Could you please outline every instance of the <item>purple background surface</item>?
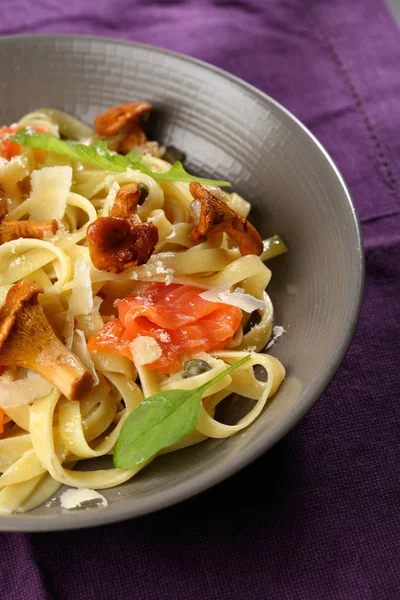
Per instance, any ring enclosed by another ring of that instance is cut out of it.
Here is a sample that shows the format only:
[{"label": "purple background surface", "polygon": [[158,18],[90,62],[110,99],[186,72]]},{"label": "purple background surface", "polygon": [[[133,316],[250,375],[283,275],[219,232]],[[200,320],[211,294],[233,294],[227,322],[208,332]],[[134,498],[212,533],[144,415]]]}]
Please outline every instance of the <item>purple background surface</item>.
[{"label": "purple background surface", "polygon": [[307,600],[392,599],[400,597],[400,461],[399,443],[400,269],[399,137],[400,125],[400,33],[380,0],[132,0],[62,1],[52,0],[2,0],[0,6],[0,33],[92,33],[145,42],[180,51],[225,68],[276,98],[309,126],[332,155],[349,184],[362,221],[366,247],[367,277],[365,302],[357,334],[338,375],[317,405],[285,439],[258,461],[228,481],[183,504],[140,519],[93,530],[55,534],[0,534],[1,598],[35,600],[51,598],[96,599],[133,598],[155,600],[169,598]]}]

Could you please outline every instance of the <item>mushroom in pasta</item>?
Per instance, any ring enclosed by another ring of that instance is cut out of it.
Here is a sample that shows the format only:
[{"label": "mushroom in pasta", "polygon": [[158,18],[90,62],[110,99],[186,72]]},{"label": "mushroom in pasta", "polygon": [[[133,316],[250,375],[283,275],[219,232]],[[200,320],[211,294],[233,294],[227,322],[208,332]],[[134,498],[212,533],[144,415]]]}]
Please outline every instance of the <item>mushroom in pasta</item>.
[{"label": "mushroom in pasta", "polygon": [[141,122],[141,118],[152,109],[152,105],[144,101],[142,102],[129,103],[111,107],[103,113],[99,114],[95,119],[95,127],[98,134],[107,138],[118,135],[118,137],[115,149],[122,154],[126,154],[134,148],[140,148],[145,147],[148,142],[147,137],[143,129]]},{"label": "mushroom in pasta", "polygon": [[4,218],[8,211],[7,210],[7,200],[5,192],[3,186],[0,184],[0,215],[3,213],[1,211],[5,211],[5,212],[2,217],[1,215],[0,218],[0,219]]},{"label": "mushroom in pasta", "polygon": [[44,291],[35,281],[21,281],[13,286],[8,292],[5,304],[0,311],[0,366],[8,367],[13,366],[26,368],[38,372],[54,384],[64,396],[71,400],[80,400],[92,389],[94,382],[91,374],[78,358],[63,345],[53,332],[38,301],[38,295]]},{"label": "mushroom in pasta", "polygon": [[122,128],[128,124],[137,124],[144,113],[148,112],[152,109],[152,105],[149,102],[143,101],[142,102],[128,103],[115,106],[108,108],[105,112],[98,115],[95,119],[95,127],[98,134],[106,136],[112,136],[119,132]]},{"label": "mushroom in pasta", "polygon": [[123,186],[119,189],[112,208],[110,212],[110,216],[119,218],[128,219],[137,212],[138,204],[142,194],[141,188],[135,183],[131,183]]},{"label": "mushroom in pasta", "polygon": [[138,204],[141,198],[148,190],[142,186],[132,183],[121,187],[117,194],[109,217],[100,217],[88,227],[87,234],[88,246],[92,262],[97,269],[119,273],[134,266],[145,264],[151,256],[158,241],[158,228],[151,223],[143,223],[136,213]]},{"label": "mushroom in pasta", "polygon": [[88,246],[92,262],[97,269],[119,273],[134,266],[139,266],[145,264],[151,256],[158,241],[158,228],[151,223],[142,223],[137,215],[132,215],[129,219],[114,217],[100,217],[88,227],[87,234]]},{"label": "mushroom in pasta", "polygon": [[8,213],[7,209],[2,202],[0,205],[0,244],[21,238],[27,238],[42,239],[47,236],[55,235],[58,229],[58,224],[56,219],[45,221],[29,221],[25,220],[15,221],[6,221],[4,220]]},{"label": "mushroom in pasta", "polygon": [[237,213],[226,203],[212,194],[200,184],[196,182],[190,182],[190,191],[194,199],[191,205],[191,211],[197,220],[194,227],[191,232],[191,237],[193,241],[198,242],[210,235],[225,232],[238,247],[242,255],[247,255],[251,254],[260,255],[263,250],[263,243],[261,237],[248,220]]}]

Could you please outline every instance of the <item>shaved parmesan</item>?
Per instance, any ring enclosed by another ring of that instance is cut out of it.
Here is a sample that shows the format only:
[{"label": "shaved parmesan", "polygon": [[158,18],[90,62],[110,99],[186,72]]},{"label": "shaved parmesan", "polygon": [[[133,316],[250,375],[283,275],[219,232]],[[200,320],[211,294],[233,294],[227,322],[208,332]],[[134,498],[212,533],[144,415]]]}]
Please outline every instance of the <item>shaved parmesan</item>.
[{"label": "shaved parmesan", "polygon": [[65,345],[70,351],[72,347],[73,338],[74,334],[74,327],[75,325],[74,320],[74,316],[69,312],[68,312],[65,318],[64,322],[64,326],[62,334],[64,338]]},{"label": "shaved parmesan", "polygon": [[81,488],[77,489],[71,488],[62,493],[60,497],[60,501],[62,508],[69,510],[82,507],[86,503],[91,503],[92,506],[96,500],[95,505],[105,507],[108,505],[106,498],[98,492],[94,490],[86,488]]},{"label": "shaved parmesan", "polygon": [[99,382],[99,378],[96,371],[95,366],[88,350],[84,333],[80,330],[75,330],[73,340],[72,347],[72,351],[81,361],[85,365],[92,375],[94,382],[95,387]]},{"label": "shaved parmesan", "polygon": [[23,379],[10,382],[0,382],[0,406],[3,408],[20,406],[32,403],[36,399],[46,396],[53,390],[53,386],[47,379],[36,373]]},{"label": "shaved parmesan", "polygon": [[210,185],[206,187],[214,197],[225,203],[227,203],[228,199],[221,188],[217,186]]},{"label": "shaved parmesan", "polygon": [[274,326],[272,332],[275,339],[277,339],[282,336],[285,332],[284,328],[281,326]]},{"label": "shaved parmesan", "polygon": [[108,216],[116,198],[118,192],[120,188],[119,184],[115,181],[110,184],[110,185],[108,194],[104,201],[104,203],[102,213],[103,216]]},{"label": "shaved parmesan", "polygon": [[279,337],[280,337],[286,332],[282,326],[274,326],[272,330],[272,338],[266,347],[266,349],[268,349],[272,347]]},{"label": "shaved parmesan", "polygon": [[43,220],[56,219],[59,221],[63,218],[67,205],[67,199],[72,183],[72,168],[69,166],[55,166],[33,171],[31,178],[32,189],[29,201],[29,210],[32,220]]},{"label": "shaved parmesan", "polygon": [[230,305],[235,306],[246,312],[250,313],[256,310],[265,309],[265,302],[256,298],[251,295],[246,293],[240,288],[235,289],[234,292],[230,292],[229,288],[214,288],[201,293],[200,297],[205,300],[212,302],[218,303],[218,302]]},{"label": "shaved parmesan", "polygon": [[74,276],[72,288],[72,293],[70,299],[69,306],[71,314],[75,316],[81,314],[87,314],[93,311],[93,297],[91,279],[91,266],[82,258],[78,258],[75,263],[74,268]]},{"label": "shaved parmesan", "polygon": [[28,167],[28,163],[27,159],[21,156],[15,156],[9,161],[1,158],[0,167],[0,177],[4,186],[12,179],[12,183],[16,183],[22,179],[29,174]]},{"label": "shaved parmesan", "polygon": [[157,360],[162,356],[162,350],[161,348],[155,339],[149,336],[139,336],[133,340],[134,341],[130,344],[130,348],[135,365],[139,366],[153,363]]},{"label": "shaved parmesan", "polygon": [[76,318],[77,327],[82,330],[87,338],[95,335],[103,325],[103,320],[99,311],[102,302],[103,302],[102,298],[97,296],[93,298],[93,310],[85,315],[77,315]]}]

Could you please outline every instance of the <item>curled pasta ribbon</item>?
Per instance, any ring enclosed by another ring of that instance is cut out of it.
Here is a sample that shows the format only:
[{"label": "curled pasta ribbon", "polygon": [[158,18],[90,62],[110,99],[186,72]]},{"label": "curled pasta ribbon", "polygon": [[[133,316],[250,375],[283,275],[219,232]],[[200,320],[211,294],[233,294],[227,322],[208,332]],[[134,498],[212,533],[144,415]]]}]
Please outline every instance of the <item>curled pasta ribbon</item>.
[{"label": "curled pasta ribbon", "polygon": [[[231,436],[250,425],[261,413],[269,397],[275,394],[285,375],[284,366],[274,357],[255,353],[251,353],[251,358],[247,363],[231,374],[232,382],[224,391],[223,398],[232,393],[244,394],[257,401],[254,407],[235,425],[228,425],[217,422],[202,405],[199,422],[196,427],[197,432],[212,438],[223,438]],[[246,356],[247,352],[234,352],[222,351],[214,354],[215,357],[221,358],[229,363]],[[263,383],[255,378],[253,370],[254,365],[260,365],[264,367],[267,373],[267,381]],[[223,400],[221,396],[217,400]]]},{"label": "curled pasta ribbon", "polygon": [[[90,487],[96,489],[103,489],[116,486],[126,481],[148,464],[146,462],[134,468],[127,470],[107,469],[86,472],[74,471],[64,467],[56,453],[53,432],[53,420],[58,398],[54,394],[35,402],[31,408],[31,424],[30,428],[33,447],[42,465],[56,481],[75,487]],[[129,388],[125,391],[128,401],[133,393]]]},{"label": "curled pasta ribbon", "polygon": [[0,286],[11,284],[24,279],[31,274],[49,263],[53,264],[57,281],[54,285],[59,289],[71,279],[72,273],[72,267],[70,259],[64,251],[52,243],[44,240],[22,239],[11,241],[0,246]]},{"label": "curled pasta ribbon", "polygon": [[[181,283],[207,289],[215,287],[232,290],[239,286],[247,293],[264,302],[263,308],[257,309],[259,322],[250,327],[250,315],[243,313],[241,325],[229,348],[215,354],[198,357],[210,365],[210,371],[184,379],[179,372],[169,376],[134,365],[129,359],[104,352],[93,353],[90,358],[100,383],[79,403],[68,399],[55,389],[29,404],[3,407],[10,420],[0,440],[0,512],[28,511],[52,497],[61,484],[98,489],[112,487],[130,479],[148,463],[125,471],[104,468],[93,471],[74,471],[79,461],[111,455],[123,423],[143,399],[161,390],[181,388],[191,389],[203,383],[252,350],[260,351],[269,340],[273,319],[273,306],[265,291],[272,273],[258,257],[259,242],[246,221],[251,205],[237,194],[222,194],[220,190],[177,181],[155,180],[148,174],[133,170],[115,173],[95,169],[65,157],[24,149],[21,155],[0,166],[0,214],[4,224],[13,222],[20,235],[34,226],[29,217],[53,223],[40,239],[3,239],[0,249],[0,308],[14,284],[24,280],[33,281],[44,289],[40,304],[55,333],[70,350],[75,341],[75,330],[80,329],[83,343],[111,318],[113,301],[130,293],[136,281],[157,281]],[[229,437],[250,424],[258,417],[284,376],[284,369],[277,359],[251,351],[251,361],[208,390],[202,401],[201,416],[197,428],[177,443],[159,452],[165,454],[213,438]],[[108,116],[99,117],[101,134],[60,110],[41,109],[25,116],[19,124],[45,128],[52,135],[90,143],[100,136],[106,137],[110,149],[128,151],[132,145],[141,145],[143,165],[156,172],[167,172],[172,166],[160,158],[161,148],[152,149],[140,130],[140,116],[148,106],[143,103]],[[87,232],[100,217],[127,220],[134,214],[141,223],[156,228],[158,237],[153,253],[145,264],[130,264],[119,273],[100,270],[90,263]],[[256,405],[237,425],[226,425],[215,420],[217,404],[232,393],[253,399]],[[43,177],[41,187],[35,191],[35,176],[45,167],[56,167],[64,172],[63,184],[58,190],[58,202],[41,202],[42,195],[48,198],[49,188]],[[257,380],[253,371],[254,365],[261,365],[267,371],[267,382]],[[75,289],[81,289],[86,302],[76,302],[73,311],[71,297]],[[193,201],[197,202],[199,222],[194,228],[190,213]],[[16,374],[6,371],[1,380],[12,382]],[[139,197],[137,191],[142,187],[148,192]],[[77,307],[86,307],[83,315]],[[54,217],[59,228],[55,232]]]}]

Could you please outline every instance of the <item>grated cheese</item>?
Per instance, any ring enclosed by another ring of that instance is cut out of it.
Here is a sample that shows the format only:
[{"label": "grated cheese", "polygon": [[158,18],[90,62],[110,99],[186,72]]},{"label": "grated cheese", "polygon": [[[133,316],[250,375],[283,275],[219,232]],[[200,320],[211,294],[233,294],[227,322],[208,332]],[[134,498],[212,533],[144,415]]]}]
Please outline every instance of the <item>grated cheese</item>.
[{"label": "grated cheese", "polygon": [[173,277],[174,273],[172,269],[167,267],[166,272],[165,284],[168,286],[173,282]]},{"label": "grated cheese", "polygon": [[155,272],[158,274],[167,274],[167,271],[160,260],[156,261],[156,267]]},{"label": "grated cheese", "polygon": [[167,331],[160,329],[159,331],[158,329],[159,337],[160,341],[164,343],[169,343],[171,340],[171,338]]},{"label": "grated cheese", "polygon": [[162,355],[162,350],[161,348],[155,339],[149,336],[139,336],[134,339],[132,343],[129,345],[135,365],[139,366],[152,363],[159,359]]}]

